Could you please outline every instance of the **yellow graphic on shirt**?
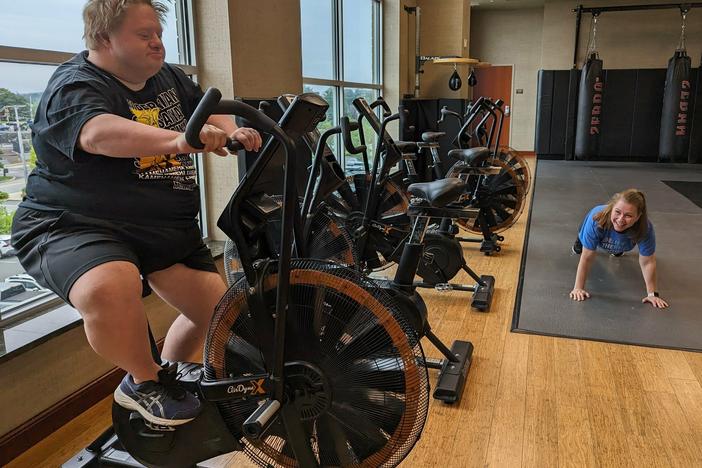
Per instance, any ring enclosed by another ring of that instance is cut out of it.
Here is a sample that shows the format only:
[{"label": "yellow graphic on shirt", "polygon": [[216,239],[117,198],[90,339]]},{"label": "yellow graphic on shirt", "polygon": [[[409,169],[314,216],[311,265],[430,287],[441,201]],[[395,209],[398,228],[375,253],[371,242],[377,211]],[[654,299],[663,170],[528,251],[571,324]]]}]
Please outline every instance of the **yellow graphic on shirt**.
[{"label": "yellow graphic on shirt", "polygon": [[[196,176],[196,171],[192,157],[188,154],[167,154],[134,158],[134,173],[140,181],[169,181],[172,185],[173,190],[179,190],[192,191],[197,189]],[[186,119],[178,94],[174,88],[170,88],[158,94],[154,100],[137,102],[127,98],[127,105],[134,121],[154,127],[176,131],[181,133],[185,131]]]},{"label": "yellow graphic on shirt", "polygon": [[158,127],[158,121],[160,109],[159,108],[141,109],[130,108],[130,110],[134,115],[137,122],[156,127]]},{"label": "yellow graphic on shirt", "polygon": [[[149,156],[138,158],[136,160],[139,171],[147,171],[159,169],[164,169],[177,166],[181,166],[181,162],[175,158],[175,155],[159,155],[157,156]],[[160,108],[139,109],[129,108],[137,122],[159,128],[159,116]]]}]

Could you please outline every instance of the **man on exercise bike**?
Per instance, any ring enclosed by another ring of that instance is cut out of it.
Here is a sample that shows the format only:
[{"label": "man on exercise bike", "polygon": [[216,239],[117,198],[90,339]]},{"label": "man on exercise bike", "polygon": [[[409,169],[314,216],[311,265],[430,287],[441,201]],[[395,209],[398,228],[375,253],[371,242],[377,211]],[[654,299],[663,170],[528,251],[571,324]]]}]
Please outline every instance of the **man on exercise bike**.
[{"label": "man on exercise bike", "polygon": [[[152,360],[142,299],[143,280],[165,301],[181,312],[166,335],[162,356],[169,361],[199,361],[211,316],[226,288],[201,237],[197,221],[200,202],[191,153],[199,151],[187,145],[182,132],[203,92],[181,70],[164,63],[165,52],[161,37],[167,7],[154,0],[88,0],[83,11],[87,49],[56,69],[38,107],[33,128],[33,140],[38,164],[27,180],[27,195],[15,214],[12,238],[22,266],[42,285],[49,288],[80,311],[89,343],[98,354],[128,372],[115,393],[117,403],[138,412],[153,424],[171,426],[186,423],[197,415],[201,407],[197,399],[176,386],[173,374]],[[199,135],[207,151],[223,156],[227,136],[242,143],[247,150],[259,150],[261,137],[254,129],[238,128],[228,116],[212,116]]]}]

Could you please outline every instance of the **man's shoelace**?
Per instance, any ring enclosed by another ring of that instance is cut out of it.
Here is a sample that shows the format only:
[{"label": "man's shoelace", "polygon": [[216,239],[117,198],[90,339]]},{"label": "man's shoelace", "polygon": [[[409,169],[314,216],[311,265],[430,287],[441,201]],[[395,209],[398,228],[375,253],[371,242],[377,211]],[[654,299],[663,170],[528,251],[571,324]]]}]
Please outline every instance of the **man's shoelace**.
[{"label": "man's shoelace", "polygon": [[158,372],[159,382],[164,388],[167,394],[176,400],[183,400],[186,395],[186,391],[182,388],[177,380],[178,375],[177,372],[177,363],[174,363]]}]

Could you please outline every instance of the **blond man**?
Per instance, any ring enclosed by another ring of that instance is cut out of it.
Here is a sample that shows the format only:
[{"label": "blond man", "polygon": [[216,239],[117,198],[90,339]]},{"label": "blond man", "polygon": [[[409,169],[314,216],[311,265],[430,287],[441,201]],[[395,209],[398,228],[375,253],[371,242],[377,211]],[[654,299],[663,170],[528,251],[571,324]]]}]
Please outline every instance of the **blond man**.
[{"label": "blond man", "polygon": [[[161,37],[167,7],[162,2],[147,0],[89,0],[83,10],[87,49],[56,69],[39,104],[33,129],[33,144],[37,154],[37,166],[27,181],[27,196],[18,209],[13,223],[13,242],[26,271],[80,311],[89,343],[98,354],[128,372],[114,395],[118,404],[140,412],[151,423],[170,426],[191,421],[200,411],[199,401],[176,384],[173,373],[152,360],[142,297],[146,284],[181,313],[168,331],[161,356],[168,361],[199,361],[212,311],[226,289],[203,242],[196,219],[200,202],[191,153],[196,152],[184,139],[185,124],[203,93],[180,69],[164,63],[165,52]],[[249,150],[259,150],[262,138],[252,129],[238,128],[228,116],[213,116],[199,135],[207,151],[223,156],[226,137],[239,141]]]}]

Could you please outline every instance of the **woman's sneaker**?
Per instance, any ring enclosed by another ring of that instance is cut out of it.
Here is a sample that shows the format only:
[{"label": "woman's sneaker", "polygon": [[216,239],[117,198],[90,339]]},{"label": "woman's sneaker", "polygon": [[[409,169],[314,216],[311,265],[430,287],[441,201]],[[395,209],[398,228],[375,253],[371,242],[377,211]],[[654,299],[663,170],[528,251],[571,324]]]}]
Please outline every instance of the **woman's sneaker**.
[{"label": "woman's sneaker", "polygon": [[175,374],[166,368],[158,372],[159,382],[151,381],[146,381],[136,384],[130,374],[126,375],[114,393],[114,399],[122,407],[139,412],[144,419],[153,424],[160,426],[175,426],[187,423],[192,420],[200,413],[201,404],[197,397],[183,389],[175,379]]}]

